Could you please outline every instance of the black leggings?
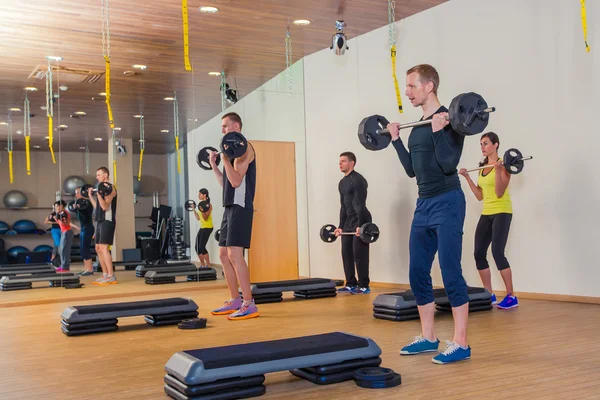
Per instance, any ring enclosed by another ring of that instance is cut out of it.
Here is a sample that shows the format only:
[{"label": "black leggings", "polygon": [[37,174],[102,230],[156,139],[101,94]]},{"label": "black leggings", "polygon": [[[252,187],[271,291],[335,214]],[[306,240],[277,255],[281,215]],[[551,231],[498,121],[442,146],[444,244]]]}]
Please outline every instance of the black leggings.
[{"label": "black leggings", "polygon": [[211,234],[213,232],[213,228],[201,228],[198,233],[196,239],[196,244],[195,248],[198,255],[203,255],[208,254],[207,250],[206,249],[206,244],[207,244]]},{"label": "black leggings", "polygon": [[489,264],[487,260],[487,252],[491,242],[492,248],[492,254],[498,270],[503,270],[511,267],[504,253],[507,242],[512,218],[512,214],[506,213],[500,213],[492,215],[481,215],[479,222],[478,222],[475,234],[475,247],[474,256],[477,269],[482,270],[489,268]]},{"label": "black leggings", "polygon": [[[369,244],[362,241],[359,237],[352,235],[343,235],[341,238],[342,257],[346,280],[346,286],[357,286],[365,288],[369,287]],[[358,276],[358,282],[357,280],[355,274],[355,263]]]}]

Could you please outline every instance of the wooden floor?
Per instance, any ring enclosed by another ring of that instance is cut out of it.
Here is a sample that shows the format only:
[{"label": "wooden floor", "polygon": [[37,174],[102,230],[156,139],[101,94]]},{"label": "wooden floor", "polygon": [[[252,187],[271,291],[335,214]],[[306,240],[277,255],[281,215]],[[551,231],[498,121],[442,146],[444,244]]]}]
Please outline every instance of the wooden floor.
[{"label": "wooden floor", "polygon": [[[532,300],[523,300],[519,309],[508,311],[494,311],[470,314],[469,337],[473,359],[453,365],[436,365],[430,362],[432,355],[400,357],[397,350],[419,332],[419,321],[395,322],[376,320],[372,317],[372,302],[376,295],[391,289],[375,289],[371,295],[339,295],[335,298],[297,301],[287,292],[283,303],[259,305],[261,316],[256,319],[232,322],[223,317],[210,316],[209,310],[221,304],[228,294],[220,282],[152,286],[144,284],[142,279],[132,277],[134,272],[120,272],[119,277],[122,283],[110,289],[114,297],[89,300],[59,299],[68,292],[77,292],[80,299],[90,293],[105,296],[100,289],[88,286],[73,291],[59,288],[27,290],[19,293],[0,292],[0,301],[14,305],[0,309],[0,399],[166,399],[163,389],[164,365],[173,353],[183,350],[284,338],[336,331],[342,331],[370,337],[382,348],[383,366],[391,368],[402,375],[402,386],[376,391],[357,387],[352,381],[328,386],[317,386],[284,372],[267,374],[267,394],[260,398],[293,400],[306,399],[502,399],[513,398],[536,399],[600,399],[600,305]],[[124,297],[122,302],[182,296],[192,298],[199,306],[200,316],[208,318],[207,329],[183,331],[173,327],[150,327],[139,317],[120,319],[118,332],[67,338],[60,330],[60,315],[65,308],[72,305],[98,304],[119,301],[119,292],[133,297]],[[450,314],[438,314],[436,320],[440,340],[451,339],[453,326]],[[52,297],[44,304],[20,305],[26,292],[40,300],[43,292]],[[157,292],[148,295],[149,287]],[[166,289],[179,293],[165,293]]]}]

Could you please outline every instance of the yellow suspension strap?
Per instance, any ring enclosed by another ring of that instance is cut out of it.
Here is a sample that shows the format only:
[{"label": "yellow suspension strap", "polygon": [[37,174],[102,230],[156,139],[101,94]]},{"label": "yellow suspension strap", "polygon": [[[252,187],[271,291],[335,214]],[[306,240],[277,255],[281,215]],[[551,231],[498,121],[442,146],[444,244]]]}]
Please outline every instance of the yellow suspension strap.
[{"label": "yellow suspension strap", "polygon": [[583,33],[584,37],[584,41],[586,49],[586,52],[590,52],[591,49],[587,42],[587,20],[586,13],[585,0],[580,0],[581,6],[581,14]]},{"label": "yellow suspension strap", "polygon": [[112,132],[112,136],[113,150],[112,155],[113,153],[113,161],[112,159],[113,167],[113,184],[116,188],[117,182],[117,175],[116,154],[117,151],[116,146],[116,138],[115,131],[113,128]]},{"label": "yellow suspension strap", "polygon": [[52,80],[52,72],[51,68],[50,61],[48,61],[48,70],[46,73],[46,108],[48,120],[48,144],[51,154],[53,163],[56,164],[56,161],[53,149],[53,103]]},{"label": "yellow suspension strap", "polygon": [[109,9],[108,0],[101,0],[102,14],[102,38],[103,54],[105,61],[105,89],[106,97],[105,101],[107,108],[109,123],[111,129],[114,129],[114,122],[111,104],[110,71],[110,38],[109,15]]},{"label": "yellow suspension strap", "polygon": [[13,166],[13,150],[12,129],[12,123],[9,114],[8,123],[8,134],[7,149],[8,153],[9,171],[9,175],[10,183],[11,185],[14,181]]},{"label": "yellow suspension strap", "polygon": [[189,34],[188,15],[187,0],[182,0],[182,14],[183,26],[184,48],[184,53],[185,71],[193,71],[190,63],[189,54]]},{"label": "yellow suspension strap", "polygon": [[27,92],[25,95],[23,114],[24,112],[24,128],[23,133],[25,138],[26,150],[26,167],[27,175],[31,175],[30,148],[30,138],[31,134],[30,119],[30,103],[28,99]]},{"label": "yellow suspension strap", "polygon": [[392,65],[392,74],[394,82],[397,101],[398,105],[398,109],[399,113],[403,114],[403,109],[399,87],[399,86],[396,74],[396,44],[395,21],[395,0],[388,0],[388,11],[389,33],[390,50]]},{"label": "yellow suspension strap", "polygon": [[142,172],[143,156],[145,147],[145,143],[144,122],[144,118],[145,117],[141,116],[140,121],[140,141],[139,139],[140,147],[140,157],[138,175],[138,181],[141,181]]},{"label": "yellow suspension strap", "polygon": [[179,125],[178,106],[178,102],[176,93],[175,93],[173,102],[174,118],[174,132],[176,149],[177,157],[177,166],[178,174],[182,173],[181,172],[180,160],[179,143]]}]

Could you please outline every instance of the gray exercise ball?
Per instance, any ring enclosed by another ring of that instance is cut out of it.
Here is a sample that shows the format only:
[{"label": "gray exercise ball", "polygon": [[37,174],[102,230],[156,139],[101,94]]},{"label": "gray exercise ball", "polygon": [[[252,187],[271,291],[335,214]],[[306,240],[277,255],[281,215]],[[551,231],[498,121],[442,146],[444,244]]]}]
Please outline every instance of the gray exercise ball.
[{"label": "gray exercise ball", "polygon": [[85,180],[82,177],[78,176],[68,176],[64,181],[63,186],[63,190],[64,194],[70,195],[74,195],[75,193],[76,188],[80,187],[86,184]]},{"label": "gray exercise ball", "polygon": [[[140,181],[138,181],[138,177],[136,174],[133,178],[133,193],[137,195],[141,193],[142,182]],[[142,180],[144,179],[142,175]]]},{"label": "gray exercise ball", "polygon": [[5,194],[3,200],[5,207],[10,208],[20,208],[26,206],[28,200],[26,194],[18,190],[11,190]]}]

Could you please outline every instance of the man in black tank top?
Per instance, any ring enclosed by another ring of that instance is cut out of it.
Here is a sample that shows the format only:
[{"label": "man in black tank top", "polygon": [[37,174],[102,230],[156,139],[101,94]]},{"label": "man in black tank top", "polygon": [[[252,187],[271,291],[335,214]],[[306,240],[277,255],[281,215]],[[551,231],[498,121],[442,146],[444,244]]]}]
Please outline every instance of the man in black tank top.
[{"label": "man in black tank top", "polygon": [[[113,189],[110,195],[104,196],[99,194],[95,198],[92,192],[92,188],[89,189],[88,196],[94,208],[94,218],[97,223],[95,235],[95,246],[98,260],[100,263],[103,273],[102,277],[92,283],[100,285],[117,284],[118,282],[114,274],[114,269],[112,261],[112,257],[108,247],[113,244],[116,222],[117,200],[117,190],[113,185]],[[96,173],[96,178],[99,183],[108,182],[109,176],[109,170],[105,167],[100,167]]]},{"label": "man in black tank top", "polygon": [[[244,256],[244,249],[250,248],[254,208],[253,204],[256,184],[256,156],[253,146],[249,143],[244,156],[231,160],[221,153],[221,160],[224,168],[222,172],[217,166],[216,161],[217,153],[211,153],[209,160],[216,178],[223,188],[223,203],[224,209],[219,241],[219,255],[230,292],[231,298],[225,302],[223,306],[212,311],[212,315],[229,315],[227,319],[234,320],[248,319],[260,316],[252,296],[248,269]],[[235,113],[227,113],[222,118],[222,133],[241,132],[242,128],[242,121],[239,115]],[[242,291],[244,301],[240,298],[238,290],[238,281]]]}]

